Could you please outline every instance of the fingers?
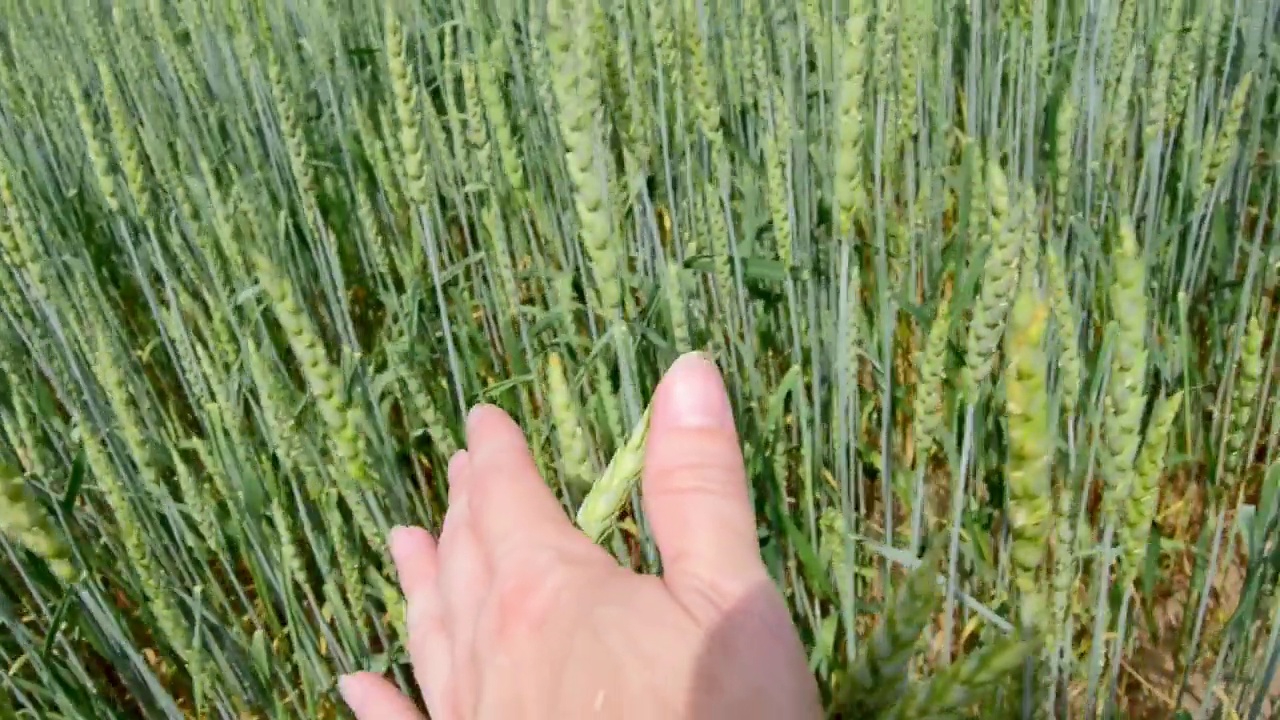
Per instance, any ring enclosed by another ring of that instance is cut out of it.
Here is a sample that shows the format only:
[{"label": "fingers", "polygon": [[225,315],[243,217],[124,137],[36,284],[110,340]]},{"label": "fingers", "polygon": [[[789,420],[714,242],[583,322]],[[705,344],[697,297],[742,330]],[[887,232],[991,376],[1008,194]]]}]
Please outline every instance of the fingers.
[{"label": "fingers", "polygon": [[401,526],[393,529],[389,536],[389,547],[401,587],[408,603],[423,602],[435,599],[439,570],[439,562],[435,540],[426,530],[418,527]]},{"label": "fingers", "polygon": [[345,676],[339,679],[339,691],[344,701],[351,709],[357,720],[422,720],[422,716],[410,700],[401,693],[392,683],[377,675],[366,672],[360,672]]},{"label": "fingers", "polygon": [[754,512],[750,502],[743,461],[729,401],[720,373],[710,361],[693,352],[676,360],[655,391],[642,480],[642,500],[661,558],[666,582],[674,593],[691,588],[703,593],[709,588],[728,590],[757,581],[764,570],[758,550]]},{"label": "fingers", "polygon": [[[421,650],[425,653],[447,652],[440,671],[433,671],[426,692],[431,700],[433,712],[438,712],[445,717],[452,717],[455,703],[467,707],[472,701],[475,654],[474,641],[477,612],[489,590],[490,580],[490,566],[476,535],[473,513],[474,502],[472,484],[475,478],[471,451],[461,451],[452,458],[449,465],[450,503],[440,538],[440,590],[442,601],[444,632],[447,636],[444,649]],[[424,637],[419,642],[430,643],[434,638]]]},{"label": "fingers", "polygon": [[540,544],[586,540],[573,527],[538,471],[523,433],[506,413],[494,406],[480,405],[472,409],[467,419],[467,444],[470,457],[470,497],[476,532],[480,543],[496,566],[519,556],[519,550]]},{"label": "fingers", "polygon": [[428,700],[428,705],[439,718],[442,712],[433,697],[443,691],[450,666],[450,645],[443,619],[442,600],[439,583],[439,560],[435,541],[425,529],[414,527],[398,527],[392,530],[389,539],[390,551],[406,603],[406,619],[408,627],[408,649],[416,681]]}]

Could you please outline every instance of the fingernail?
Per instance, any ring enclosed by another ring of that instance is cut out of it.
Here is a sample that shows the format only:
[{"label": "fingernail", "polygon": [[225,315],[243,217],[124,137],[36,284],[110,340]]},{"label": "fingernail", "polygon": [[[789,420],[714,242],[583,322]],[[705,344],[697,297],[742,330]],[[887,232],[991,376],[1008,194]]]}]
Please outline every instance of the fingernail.
[{"label": "fingernail", "polygon": [[462,449],[454,453],[448,461],[447,470],[449,482],[456,482],[465,471],[468,460],[468,450]]},{"label": "fingernail", "polygon": [[484,404],[480,404],[472,407],[468,412],[465,424],[468,438],[473,434],[477,426],[483,417],[489,410],[489,406]]},{"label": "fingernail", "polygon": [[655,405],[655,413],[661,413],[662,417],[655,417],[653,421],[667,424],[671,427],[695,429],[733,429],[734,423],[731,408],[720,372],[706,354],[701,352],[691,352],[683,355],[669,368],[662,382],[664,395],[661,403]]},{"label": "fingernail", "polygon": [[352,697],[351,699],[352,688],[351,684],[353,677],[352,675],[343,675],[338,678],[338,686],[339,694],[348,705],[352,705]]},{"label": "fingernail", "polygon": [[406,544],[403,540],[406,532],[408,528],[404,526],[395,526],[390,531],[388,535],[388,547],[393,561],[399,574],[401,568],[408,562]]}]

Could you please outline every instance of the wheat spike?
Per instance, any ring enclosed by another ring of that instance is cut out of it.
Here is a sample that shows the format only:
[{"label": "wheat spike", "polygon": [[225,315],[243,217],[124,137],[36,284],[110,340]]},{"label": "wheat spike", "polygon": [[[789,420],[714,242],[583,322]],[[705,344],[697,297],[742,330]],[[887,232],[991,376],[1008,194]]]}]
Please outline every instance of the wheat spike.
[{"label": "wheat spike", "polygon": [[1068,207],[1071,175],[1075,148],[1074,144],[1077,116],[1077,110],[1074,95],[1068,94],[1056,117],[1055,126],[1056,133],[1054,163],[1054,210],[1059,231],[1064,231],[1069,220]]},{"label": "wheat spike", "polygon": [[887,611],[851,666],[846,682],[840,689],[840,707],[851,708],[854,717],[875,717],[893,704],[906,686],[908,665],[915,653],[917,644],[936,612],[941,598],[936,575],[944,544],[935,542],[897,592],[892,602],[886,604]]},{"label": "wheat spike", "polygon": [[1045,559],[1053,518],[1053,503],[1050,473],[1052,443],[1049,431],[1049,401],[1046,384],[1046,361],[1043,344],[1048,308],[1031,281],[1028,267],[1022,288],[1011,312],[1007,339],[1010,362],[1005,375],[1006,410],[1009,430],[1008,495],[1013,581],[1019,593],[1019,614],[1024,627],[1038,627],[1046,623],[1044,603],[1045,596],[1038,584],[1038,572]]},{"label": "wheat spike", "polygon": [[1172,427],[1181,407],[1183,393],[1179,392],[1159,401],[1153,410],[1143,445],[1136,459],[1133,490],[1128,500],[1125,522],[1120,528],[1119,546],[1122,550],[1122,559],[1126,567],[1127,582],[1132,582],[1140,568],[1140,563],[1145,555],[1151,525],[1154,520],[1159,502],[1160,489],[1159,484],[1164,467]]},{"label": "wheat spike", "polygon": [[866,28],[867,20],[865,12],[856,3],[844,27],[845,38],[840,53],[840,74],[836,156],[834,161],[836,210],[839,238],[849,239],[859,212],[866,202],[866,191],[861,182],[863,160],[862,156],[863,128],[862,108],[865,79],[867,33]]},{"label": "wheat spike", "polygon": [[11,468],[0,464],[0,531],[45,561],[52,572],[64,582],[71,582],[75,573],[70,548],[57,533],[49,516],[39,505],[21,475]]},{"label": "wheat spike", "polygon": [[968,334],[966,355],[965,392],[971,402],[977,398],[978,389],[994,369],[996,352],[1005,329],[1009,305],[1017,288],[1018,268],[1023,252],[1023,234],[1010,217],[1010,190],[1003,170],[996,162],[990,162],[987,170],[989,201],[992,212],[992,241],[983,266],[982,285],[974,307]]},{"label": "wheat spike", "polygon": [[674,258],[668,261],[664,287],[668,308],[673,340],[677,351],[682,354],[692,349],[681,265]]},{"label": "wheat spike", "polygon": [[1240,466],[1244,455],[1245,444],[1248,439],[1262,377],[1263,363],[1262,355],[1263,331],[1256,314],[1249,321],[1241,346],[1239,363],[1230,405],[1230,421],[1227,427],[1226,456],[1229,472]]},{"label": "wheat spike", "polygon": [[581,488],[590,485],[592,470],[586,436],[576,409],[578,402],[568,383],[563,363],[559,355],[553,352],[548,355],[546,363],[546,377],[549,403],[563,472],[571,485]]},{"label": "wheat spike", "polygon": [[548,6],[548,49],[556,70],[553,85],[556,97],[559,126],[564,144],[566,164],[574,189],[580,236],[591,262],[591,274],[598,288],[600,312],[611,321],[620,317],[622,302],[619,268],[619,255],[613,241],[614,228],[608,192],[609,183],[605,159],[598,150],[602,145],[600,122],[600,85],[591,63],[592,43],[587,22],[569,12],[559,0],[552,0]]},{"label": "wheat spike", "polygon": [[946,297],[940,302],[925,343],[917,359],[919,378],[914,404],[913,415],[915,422],[914,434],[916,439],[919,462],[926,462],[943,428],[943,384],[945,377],[947,344],[951,330],[950,298]]},{"label": "wheat spike", "polygon": [[1055,248],[1049,247],[1044,255],[1047,285],[1049,299],[1056,328],[1056,337],[1058,345],[1058,380],[1061,400],[1066,414],[1071,415],[1075,413],[1081,385],[1082,363],[1079,346],[1079,331],[1075,308],[1071,298],[1061,256]]},{"label": "wheat spike", "polygon": [[576,515],[576,524],[593,542],[600,543],[613,528],[617,518],[640,477],[643,467],[644,449],[649,427],[650,410],[648,407],[633,429],[625,444],[615,452],[602,476],[591,486]]},{"label": "wheat spike", "polygon": [[1011,638],[1000,640],[971,654],[947,668],[926,682],[910,686],[906,693],[891,709],[880,716],[880,720],[938,720],[955,717],[965,708],[975,701],[980,694],[1007,680],[1020,669],[1032,646],[1026,641]]},{"label": "wheat spike", "polygon": [[1105,478],[1110,485],[1104,500],[1104,515],[1113,523],[1120,519],[1119,511],[1130,493],[1133,465],[1141,436],[1140,426],[1145,403],[1144,387],[1147,364],[1145,337],[1147,317],[1146,273],[1143,259],[1140,255],[1131,221],[1127,218],[1121,218],[1113,258],[1114,278],[1110,291],[1113,337],[1110,373],[1106,388],[1106,409],[1103,426],[1104,449],[1100,456]]},{"label": "wheat spike", "polygon": [[1202,162],[1196,198],[1202,197],[1215,186],[1225,170],[1234,159],[1239,147],[1238,134],[1252,84],[1253,73],[1249,72],[1243,76],[1233,92],[1227,111],[1220,126],[1212,136],[1207,135],[1210,149],[1208,162]]}]

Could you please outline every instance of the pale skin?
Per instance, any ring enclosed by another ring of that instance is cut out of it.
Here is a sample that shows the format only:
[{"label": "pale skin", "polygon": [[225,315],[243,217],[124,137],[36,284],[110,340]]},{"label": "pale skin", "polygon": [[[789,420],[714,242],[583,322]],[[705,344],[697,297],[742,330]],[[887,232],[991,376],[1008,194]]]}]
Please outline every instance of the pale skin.
[{"label": "pale skin", "polygon": [[[661,576],[634,574],[575,528],[538,472],[521,429],[502,411],[492,406],[476,406],[467,417],[466,447],[449,461],[449,508],[438,540],[422,528],[397,528],[390,536],[390,549],[407,603],[408,648],[414,674],[433,720],[580,718],[725,720],[821,717],[818,691],[786,606],[762,562],[737,433],[722,379],[712,363],[692,353],[677,360],[655,391],[641,487],[642,502],[664,568]],[[393,683],[372,673],[357,673],[341,678],[340,691],[358,720],[422,720],[423,716]]]}]

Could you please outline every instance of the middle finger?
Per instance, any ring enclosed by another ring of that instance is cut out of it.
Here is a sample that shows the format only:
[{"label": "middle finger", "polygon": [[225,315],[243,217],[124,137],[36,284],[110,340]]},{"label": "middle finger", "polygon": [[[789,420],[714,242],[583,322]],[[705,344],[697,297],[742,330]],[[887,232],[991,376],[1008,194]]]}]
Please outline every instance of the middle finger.
[{"label": "middle finger", "polygon": [[455,711],[462,711],[474,704],[476,681],[474,643],[477,615],[492,578],[487,559],[481,551],[475,530],[467,485],[472,482],[470,459],[461,452],[458,462],[451,462],[449,474],[451,507],[447,511],[440,541],[441,592],[443,597],[444,622],[451,640],[450,687],[440,689],[456,700]]}]

